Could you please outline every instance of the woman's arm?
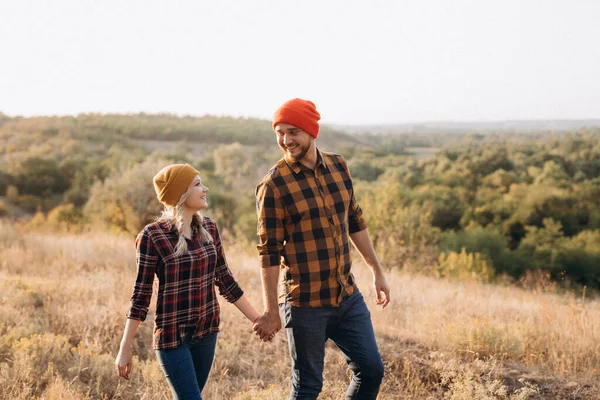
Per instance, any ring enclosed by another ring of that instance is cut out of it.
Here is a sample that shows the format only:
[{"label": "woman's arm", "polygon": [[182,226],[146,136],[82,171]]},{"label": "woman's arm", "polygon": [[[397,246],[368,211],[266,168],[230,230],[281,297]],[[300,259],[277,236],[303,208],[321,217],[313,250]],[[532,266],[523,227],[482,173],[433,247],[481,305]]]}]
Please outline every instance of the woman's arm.
[{"label": "woman's arm", "polygon": [[228,302],[233,303],[237,302],[243,294],[243,291],[234,277],[228,265],[218,229],[216,224],[212,220],[214,232],[213,240],[217,255],[217,259],[215,271],[215,283],[219,289],[220,295],[224,297]]},{"label": "woman's arm", "polygon": [[238,300],[233,303],[238,309],[241,312],[253,323],[261,316],[256,310],[252,304],[246,297],[244,294]]},{"label": "woman's arm", "polygon": [[133,340],[141,322],[140,320],[130,319],[128,317],[121,342],[119,352],[115,361],[115,368],[118,376],[129,379],[129,375],[132,369],[132,360]]},{"label": "woman's arm", "polygon": [[158,259],[158,253],[146,229],[144,229],[136,238],[137,277],[134,285],[130,308],[127,314],[127,320],[120,346],[119,352],[115,361],[115,367],[118,376],[129,379],[129,375],[132,369],[132,356],[133,340],[141,322],[146,319],[149,305],[151,300],[152,290]]}]

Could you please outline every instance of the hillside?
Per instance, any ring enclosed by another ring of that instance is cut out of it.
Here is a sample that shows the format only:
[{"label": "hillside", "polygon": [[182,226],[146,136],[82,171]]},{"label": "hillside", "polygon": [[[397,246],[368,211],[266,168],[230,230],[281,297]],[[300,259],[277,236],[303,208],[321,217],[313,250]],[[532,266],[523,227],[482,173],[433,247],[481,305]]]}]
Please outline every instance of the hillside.
[{"label": "hillside", "polygon": [[[533,271],[542,270],[566,288],[580,290],[600,289],[600,210],[600,128],[554,133],[512,133],[346,134],[324,127],[317,142],[318,148],[342,153],[352,174],[356,198],[363,209],[373,241],[383,262],[410,270],[422,268],[424,263],[443,276],[476,277],[485,281],[519,280]],[[256,211],[254,195],[257,183],[281,156],[268,121],[210,116],[137,115],[84,115],[69,117],[8,118],[0,128],[0,217],[25,219],[32,229],[84,230],[89,225],[135,234],[161,211],[151,183],[154,174],[170,162],[193,164],[211,190],[211,211],[220,227],[242,241],[256,241]]]},{"label": "hillside", "polygon": [[[0,139],[2,143],[0,155],[15,154],[27,151],[34,147],[51,146],[55,143],[79,145],[81,151],[92,152],[111,147],[115,145],[152,151],[158,148],[169,150],[176,145],[190,146],[192,150],[204,147],[213,148],[221,144],[229,144],[235,142],[251,146],[273,146],[277,144],[269,121],[249,118],[236,118],[221,116],[179,116],[168,114],[142,114],[122,115],[81,114],[77,116],[14,118],[7,117],[0,114]],[[367,146],[369,144],[356,137],[323,125],[320,134],[319,141],[323,147],[335,148],[341,145],[351,147],[356,145]]]},{"label": "hillside", "polygon": [[584,128],[600,128],[600,120],[596,119],[583,120],[517,120],[495,121],[475,121],[471,122],[459,121],[431,122],[405,123],[401,124],[353,125],[333,125],[332,128],[353,134],[369,132],[375,134],[438,133],[539,133],[572,131]]},{"label": "hillside", "polygon": [[[392,302],[384,311],[374,307],[370,273],[362,263],[356,262],[353,271],[370,309],[385,368],[385,376],[380,396],[384,400],[408,399],[547,400],[571,399],[590,400],[600,398],[597,367],[600,361],[600,302],[570,293],[560,294],[551,283],[540,279],[529,282],[530,290],[508,285],[488,285],[472,282],[455,282],[403,273],[394,268],[388,271]],[[113,365],[122,333],[135,274],[134,237],[108,235],[102,232],[75,235],[63,234],[19,233],[11,226],[0,223],[0,313],[0,400],[39,398],[60,399],[170,399],[169,390],[156,361],[152,348],[153,306],[147,320],[141,326],[134,344],[134,363],[131,381],[116,378]],[[264,344],[252,335],[250,325],[234,307],[221,300],[222,321],[215,361],[204,395],[213,400],[280,400],[288,396],[290,368],[285,335],[281,332],[272,343]],[[251,301],[261,309],[260,276],[255,254],[226,240],[225,247],[230,267]],[[338,400],[348,384],[347,366],[339,351],[331,344],[326,352],[323,400]]]}]

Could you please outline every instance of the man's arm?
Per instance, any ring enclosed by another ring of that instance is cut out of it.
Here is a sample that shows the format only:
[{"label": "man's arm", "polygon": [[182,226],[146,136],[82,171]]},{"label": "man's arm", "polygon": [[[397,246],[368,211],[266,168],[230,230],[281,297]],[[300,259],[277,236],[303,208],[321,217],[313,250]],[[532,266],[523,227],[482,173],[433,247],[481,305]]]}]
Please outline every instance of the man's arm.
[{"label": "man's arm", "polygon": [[263,267],[261,273],[261,278],[263,290],[263,301],[265,305],[265,310],[262,316],[258,319],[254,325],[254,330],[259,337],[264,341],[267,341],[271,339],[270,335],[275,334],[281,329],[282,325],[278,309],[278,295],[277,291],[279,279],[279,266],[275,267]]},{"label": "man's arm", "polygon": [[274,334],[282,328],[278,310],[278,295],[279,267],[282,250],[283,252],[284,232],[283,221],[285,212],[283,206],[274,189],[267,182],[261,182],[258,186],[256,192],[256,198],[258,222],[258,231],[259,243],[257,247],[259,254],[259,261],[261,269],[261,277],[265,310],[263,314],[254,325],[254,331],[264,341],[270,340]]},{"label": "man's arm", "polygon": [[[363,217],[363,213],[361,208],[358,204],[354,195],[354,191],[352,189],[348,215],[349,236],[355,248],[357,249],[364,261],[371,270],[376,294],[376,305],[382,305],[384,309],[390,301],[389,287],[387,283],[382,269],[379,263],[369,236],[366,223]],[[338,159],[343,165],[348,175],[347,179],[351,182],[350,172],[344,159],[340,156]]]},{"label": "man's arm", "polygon": [[378,260],[368,233],[368,229],[364,229],[357,232],[351,233],[349,236],[354,246],[358,251],[366,264],[370,268],[373,275],[373,281],[377,298],[376,303],[384,308],[390,303],[390,291],[381,266]]}]

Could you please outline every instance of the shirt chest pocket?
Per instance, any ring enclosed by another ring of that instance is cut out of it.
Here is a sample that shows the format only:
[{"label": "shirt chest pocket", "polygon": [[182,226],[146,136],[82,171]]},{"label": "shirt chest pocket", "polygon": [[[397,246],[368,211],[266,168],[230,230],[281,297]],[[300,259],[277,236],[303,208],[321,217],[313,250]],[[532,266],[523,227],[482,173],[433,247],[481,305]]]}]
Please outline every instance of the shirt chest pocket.
[{"label": "shirt chest pocket", "polygon": [[290,224],[297,224],[302,220],[319,218],[321,212],[326,204],[325,196],[320,194],[318,190],[309,187],[309,188],[303,190],[299,193],[295,195],[289,195],[289,199],[285,199],[286,209],[286,218]]},{"label": "shirt chest pocket", "polygon": [[324,178],[324,182],[319,182],[317,186],[315,201],[324,214],[323,216],[329,218],[334,218],[339,223],[343,223],[347,218],[351,197],[350,193],[345,185],[344,181],[336,181],[333,176],[329,175]]}]

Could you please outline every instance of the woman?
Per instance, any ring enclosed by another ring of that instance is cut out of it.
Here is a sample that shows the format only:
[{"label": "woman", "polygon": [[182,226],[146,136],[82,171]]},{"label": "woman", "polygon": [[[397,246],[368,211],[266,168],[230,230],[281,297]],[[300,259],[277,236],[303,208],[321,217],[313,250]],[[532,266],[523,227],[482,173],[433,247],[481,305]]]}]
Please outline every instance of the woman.
[{"label": "woman", "polygon": [[227,265],[218,230],[214,221],[201,215],[200,211],[208,207],[207,198],[208,188],[201,183],[198,171],[187,164],[173,164],[162,169],[153,179],[154,187],[158,198],[165,206],[162,216],[155,222],[148,225],[137,235],[137,275],[120,349],[115,362],[116,373],[127,380],[132,368],[132,342],[140,324],[146,317],[151,298],[155,274],[158,279],[158,291],[153,344],[157,357],[175,398],[199,399],[213,362],[219,323],[219,306],[215,291],[215,284],[219,289],[220,294],[233,304],[251,321],[255,322],[260,315],[246,298]]}]

